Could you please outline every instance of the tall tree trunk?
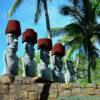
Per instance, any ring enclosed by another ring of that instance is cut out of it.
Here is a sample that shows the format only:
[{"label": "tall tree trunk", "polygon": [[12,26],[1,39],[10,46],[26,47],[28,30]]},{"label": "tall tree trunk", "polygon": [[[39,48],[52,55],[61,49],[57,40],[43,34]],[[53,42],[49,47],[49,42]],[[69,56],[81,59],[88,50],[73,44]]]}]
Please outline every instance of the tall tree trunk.
[{"label": "tall tree trunk", "polygon": [[44,8],[45,15],[46,25],[47,29],[48,37],[49,38],[51,39],[50,30],[50,23],[48,11],[47,4],[47,0],[43,0]]},{"label": "tall tree trunk", "polygon": [[[91,83],[91,65],[89,60],[88,67],[88,82]],[[89,59],[90,59],[90,58],[89,57]]]},{"label": "tall tree trunk", "polygon": [[91,46],[91,42],[89,40],[87,45],[89,46],[87,48],[88,52],[87,50],[88,54],[88,82],[91,83],[91,68],[92,64],[91,66],[92,58],[91,60],[92,53],[91,55],[92,51],[90,50],[92,50]]}]

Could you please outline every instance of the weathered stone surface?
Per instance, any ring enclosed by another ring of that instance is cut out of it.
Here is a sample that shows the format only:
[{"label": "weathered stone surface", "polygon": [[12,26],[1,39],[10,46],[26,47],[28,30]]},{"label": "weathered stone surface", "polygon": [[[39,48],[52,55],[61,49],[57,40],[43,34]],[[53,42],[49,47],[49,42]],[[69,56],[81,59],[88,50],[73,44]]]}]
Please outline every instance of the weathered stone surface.
[{"label": "weathered stone surface", "polygon": [[92,84],[88,84],[87,87],[88,88],[96,88],[96,84],[90,83]]},{"label": "weathered stone surface", "polygon": [[[95,85],[95,84],[88,84],[86,87],[81,87],[81,85],[78,84],[72,84],[71,82],[70,84],[52,83],[51,82],[47,82],[47,83],[46,82],[47,80],[44,83],[37,83],[36,80],[39,79],[39,82],[40,82],[40,81],[42,78],[40,79],[40,78],[36,78],[36,77],[35,78],[30,78],[28,77],[28,78],[25,78],[25,77],[23,78],[23,77],[15,77],[15,80],[13,82],[10,82],[10,79],[4,76],[2,78],[4,77],[4,79],[1,79],[1,77],[0,78],[1,80],[0,80],[1,84],[0,84],[0,100],[45,100],[46,99],[46,100],[66,100],[66,97],[68,99],[68,97],[70,97],[70,96],[98,96],[98,98],[99,98],[100,95],[100,86],[99,85]],[[9,79],[5,81],[4,79]],[[2,80],[4,80],[3,82],[1,82]],[[45,80],[42,80],[42,82]],[[99,99],[96,99],[99,100]],[[80,99],[81,100],[81,99]]]},{"label": "weathered stone surface", "polygon": [[33,92],[38,90],[37,86],[35,84],[27,85],[29,84],[25,85],[26,84],[22,85],[9,85],[9,93],[16,93],[20,91],[22,92],[26,91],[24,92],[31,92],[32,91]]},{"label": "weathered stone surface", "polygon": [[53,98],[57,97],[57,89],[51,89],[50,87],[49,93],[49,97],[47,98]]},{"label": "weathered stone surface", "polygon": [[80,88],[81,87],[80,84],[76,83],[72,83],[72,88]]},{"label": "weathered stone surface", "polygon": [[64,84],[59,83],[57,87],[59,89],[65,90],[66,89],[70,89],[72,86],[71,82],[70,84],[66,84],[62,83]]},{"label": "weathered stone surface", "polygon": [[28,98],[30,99],[28,100],[38,100],[39,93],[37,92],[29,92]]},{"label": "weathered stone surface", "polygon": [[0,85],[0,95],[4,94],[8,94],[8,85]]},{"label": "weathered stone surface", "polygon": [[82,93],[82,89],[80,88],[72,88],[72,94],[75,95],[81,95]]},{"label": "weathered stone surface", "polygon": [[14,76],[8,75],[4,75],[0,77],[0,84],[11,84],[14,80]]},{"label": "weathered stone surface", "polygon": [[34,79],[33,81],[32,78],[28,77],[24,77],[23,80],[22,84],[30,84],[34,83]]},{"label": "weathered stone surface", "polygon": [[20,77],[16,76],[14,82],[11,84],[16,85],[21,85],[23,80],[23,77]]},{"label": "weathered stone surface", "polygon": [[9,85],[9,93],[16,93],[20,91],[21,91],[21,85]]},{"label": "weathered stone surface", "polygon": [[96,89],[95,92],[95,94],[100,95],[100,89]]},{"label": "weathered stone surface", "polygon": [[19,92],[21,91],[18,92],[9,94],[9,99],[6,100],[27,100],[28,96],[28,93],[26,92]]},{"label": "weathered stone surface", "polygon": [[84,88],[86,89],[82,89],[82,94],[87,95],[94,95],[95,93],[95,88]]},{"label": "weathered stone surface", "polygon": [[59,100],[56,98],[48,98],[48,100]]},{"label": "weathered stone surface", "polygon": [[9,100],[9,95],[0,95],[0,100]]},{"label": "weathered stone surface", "polygon": [[69,96],[72,95],[71,90],[67,89],[69,90],[66,90],[59,92],[58,96],[61,97],[65,96]]},{"label": "weathered stone surface", "polygon": [[95,87],[100,89],[100,85],[98,85]]},{"label": "weathered stone surface", "polygon": [[58,83],[52,83],[50,87],[50,88],[55,89],[57,89],[58,85]]},{"label": "weathered stone surface", "polygon": [[38,89],[36,84],[27,85],[29,84],[25,85],[22,85],[20,89],[20,91],[24,91],[31,92],[37,91]]}]

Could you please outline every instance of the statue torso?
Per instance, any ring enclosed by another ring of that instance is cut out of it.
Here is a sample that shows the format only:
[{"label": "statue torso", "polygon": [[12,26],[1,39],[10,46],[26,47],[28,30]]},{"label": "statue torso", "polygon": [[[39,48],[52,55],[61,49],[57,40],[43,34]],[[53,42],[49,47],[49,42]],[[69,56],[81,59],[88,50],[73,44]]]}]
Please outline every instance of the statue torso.
[{"label": "statue torso", "polygon": [[13,73],[19,73],[15,71],[18,70],[18,57],[16,55],[16,51],[15,53],[12,49],[8,49],[8,47],[5,51],[5,52],[6,66],[5,67]]},{"label": "statue torso", "polygon": [[65,80],[64,73],[60,72],[58,72],[60,71],[55,68],[53,68],[52,71],[52,76],[54,81],[56,82],[65,83]]}]

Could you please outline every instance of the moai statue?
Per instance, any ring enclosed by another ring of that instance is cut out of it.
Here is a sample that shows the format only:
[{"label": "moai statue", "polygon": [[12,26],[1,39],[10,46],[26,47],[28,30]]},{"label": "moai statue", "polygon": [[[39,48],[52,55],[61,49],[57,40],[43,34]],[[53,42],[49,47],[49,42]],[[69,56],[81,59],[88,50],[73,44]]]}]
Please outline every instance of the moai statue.
[{"label": "moai statue", "polygon": [[5,51],[4,52],[4,56],[3,54],[4,58],[5,72],[4,74],[6,74],[14,76],[18,75],[18,58],[16,54],[16,53],[18,49],[18,38],[21,34],[20,24],[19,21],[15,20],[9,20],[7,25],[6,30],[7,43],[7,47]]},{"label": "moai statue", "polygon": [[23,75],[29,77],[35,77],[36,75],[36,66],[34,62],[34,58],[33,60],[34,56],[34,46],[37,42],[37,33],[32,29],[26,29],[24,33],[23,32],[22,41],[24,44],[24,55],[22,59],[23,71]]},{"label": "moai statue", "polygon": [[66,61],[67,68],[65,76],[66,77],[65,80],[66,78],[66,83],[73,82],[75,82],[76,77],[75,73],[76,75],[76,72],[72,61],[68,60],[69,61]]},{"label": "moai statue", "polygon": [[50,51],[52,47],[52,43],[51,39],[46,38],[42,38],[38,40],[38,49],[40,49],[40,63],[38,65],[38,76],[44,78],[44,79],[52,81],[52,73],[50,67],[49,69],[50,58],[49,54],[50,55],[49,51]]},{"label": "moai statue", "polygon": [[52,59],[52,67],[53,65],[52,74],[53,80],[56,82],[65,83],[65,79],[64,74],[62,70],[63,65],[62,62],[62,58],[65,54],[65,50],[64,46],[60,43],[55,44],[52,48],[52,56],[53,54]]}]

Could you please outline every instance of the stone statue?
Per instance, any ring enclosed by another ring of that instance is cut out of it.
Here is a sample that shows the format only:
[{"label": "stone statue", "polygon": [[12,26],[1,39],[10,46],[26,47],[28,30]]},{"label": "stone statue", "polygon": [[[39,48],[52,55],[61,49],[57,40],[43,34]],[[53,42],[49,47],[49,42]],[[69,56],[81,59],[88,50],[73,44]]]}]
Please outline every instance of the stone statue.
[{"label": "stone statue", "polygon": [[64,74],[62,68],[63,68],[62,57],[64,56],[65,50],[61,43],[58,43],[54,45],[52,49],[52,56],[53,54],[52,59],[52,63],[53,61],[52,66],[53,66],[52,73],[53,80],[56,82],[65,83],[65,79]]},{"label": "stone statue", "polygon": [[23,76],[34,77],[36,77],[36,66],[34,62],[34,58],[33,60],[34,56],[34,45],[37,41],[37,34],[34,30],[30,29],[26,29],[26,30],[23,34],[22,40],[24,44],[24,55],[22,59],[23,71]]},{"label": "stone statue", "polygon": [[49,51],[51,50],[52,45],[52,41],[51,40],[46,38],[41,38],[43,39],[39,39],[38,42],[38,47],[40,50],[40,63],[38,65],[38,76],[48,80],[52,81],[52,75],[51,70],[49,66],[50,58],[50,57],[49,53],[50,55]]},{"label": "stone statue", "polygon": [[74,68],[73,63],[73,62],[68,60],[67,62],[66,60],[67,69],[65,75],[66,83],[69,82],[75,82],[75,80],[76,74],[75,76],[76,72]]},{"label": "stone statue", "polygon": [[4,52],[4,56],[3,54],[4,58],[5,72],[5,74],[11,75],[15,76],[18,75],[18,58],[16,54],[16,53],[18,49],[18,37],[21,35],[20,24],[17,20],[9,20],[7,26],[6,31],[7,43],[7,47],[5,51]]}]

